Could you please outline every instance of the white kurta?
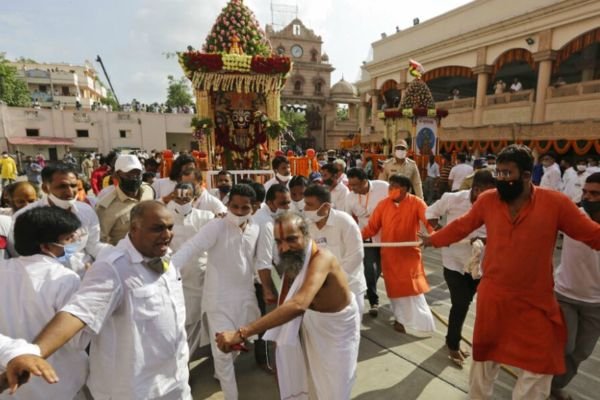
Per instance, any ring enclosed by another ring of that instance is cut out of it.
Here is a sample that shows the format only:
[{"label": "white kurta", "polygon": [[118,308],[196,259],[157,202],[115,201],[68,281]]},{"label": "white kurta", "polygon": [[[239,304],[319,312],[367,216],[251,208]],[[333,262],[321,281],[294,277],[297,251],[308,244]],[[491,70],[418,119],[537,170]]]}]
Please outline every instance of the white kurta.
[{"label": "white kurta", "polygon": [[259,236],[255,259],[255,266],[256,270],[267,269],[272,270],[273,264],[278,262],[278,253],[274,239],[273,226],[274,226],[272,213],[268,206],[265,206],[260,209],[252,216],[252,220],[260,227]]},{"label": "white kurta", "polygon": [[[191,356],[201,345],[205,345],[209,343],[201,343],[201,328],[202,310],[201,305],[207,261],[206,253],[203,253],[199,258],[190,260],[186,265],[182,266],[181,271],[182,283],[186,309],[186,329],[190,354]],[[199,231],[203,226],[214,218],[214,214],[209,211],[193,209],[187,215],[183,216],[173,212],[174,222],[173,232],[174,236],[170,245],[171,249],[175,252],[180,249],[185,242]]]},{"label": "white kurta", "polygon": [[173,192],[177,183],[177,182],[170,179],[169,177],[157,179],[153,182],[152,187],[155,193],[155,199],[161,199],[166,196],[167,196]]},{"label": "white kurta", "polygon": [[[79,219],[81,223],[81,228],[79,229],[81,246],[75,254],[70,258],[68,266],[82,277],[85,272],[85,263],[91,263],[97,257],[100,251],[110,245],[100,242],[100,226],[98,217],[94,209],[84,202],[76,201],[74,207],[73,212]],[[15,213],[13,217],[13,221],[24,212],[32,208],[50,206],[46,197],[28,205]],[[11,232],[11,240],[14,240],[14,236]]]},{"label": "white kurta", "polygon": [[210,194],[206,189],[202,189],[202,191],[194,204],[194,208],[209,211],[216,215],[223,214],[227,212],[227,207],[216,197]]},{"label": "white kurta", "polygon": [[76,316],[87,325],[86,330],[96,334],[92,337],[90,355],[90,371],[88,386],[95,400],[144,400],[149,399],[172,400],[191,400],[191,391],[188,382],[188,349],[185,328],[185,307],[180,272],[171,262],[166,272],[160,275],[143,265],[144,258],[135,248],[127,236],[115,247],[102,253],[100,257],[87,272],[78,291],[62,310]]},{"label": "white kurta", "polygon": [[[80,280],[76,273],[66,268],[53,258],[43,255],[34,255],[6,260],[0,263],[0,295],[3,311],[0,315],[0,332],[8,336],[33,341],[37,335],[78,289]],[[80,341],[78,335],[54,353],[48,360],[52,364],[60,378],[60,383],[49,385],[41,379],[33,379],[17,391],[15,395],[0,394],[0,399],[73,399],[77,393],[85,383],[88,373],[88,358],[85,352],[87,341]]]},{"label": "white kurta", "polygon": [[0,372],[3,372],[6,368],[7,364],[14,358],[18,356],[27,354],[40,356],[40,350],[38,346],[31,344],[23,339],[16,339],[0,334]]}]

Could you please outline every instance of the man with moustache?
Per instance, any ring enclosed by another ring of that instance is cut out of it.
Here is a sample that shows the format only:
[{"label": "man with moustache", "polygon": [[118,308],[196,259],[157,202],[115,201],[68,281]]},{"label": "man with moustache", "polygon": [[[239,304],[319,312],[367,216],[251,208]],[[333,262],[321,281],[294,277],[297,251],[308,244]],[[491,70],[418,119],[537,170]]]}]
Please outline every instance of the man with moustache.
[{"label": "man with moustache", "polygon": [[600,250],[600,225],[581,212],[564,194],[548,189],[533,186],[531,179],[533,167],[533,157],[529,148],[523,145],[513,144],[503,149],[497,157],[496,189],[481,194],[468,212],[431,236],[423,238],[423,244],[438,247],[447,246],[464,238],[474,230],[485,224],[487,232],[487,244],[482,266],[484,273],[479,285],[473,343],[473,363],[470,376],[470,395],[472,399],[490,399],[493,395],[493,384],[498,374],[501,363],[519,368],[519,375],[513,393],[513,399],[544,400],[549,397],[552,378],[565,372],[564,350],[567,337],[564,320],[554,293],[552,258],[558,230],[596,250]]},{"label": "man with moustache", "polygon": [[[349,399],[355,377],[360,336],[360,318],[355,299],[350,291],[345,275],[334,256],[326,250],[319,249],[310,237],[307,222],[297,214],[288,212],[275,217],[274,234],[280,257],[280,265],[284,272],[284,280],[279,300],[280,306],[260,319],[240,327],[217,335],[218,347],[224,351],[231,351],[234,345],[242,343],[245,339],[269,329],[263,338],[277,341],[277,373],[281,398]],[[310,378],[312,385],[308,384]]]},{"label": "man with moustache", "polygon": [[[150,399],[173,400],[192,400],[188,380],[188,349],[185,328],[185,310],[180,271],[168,258],[169,245],[173,236],[173,217],[163,203],[151,200],[139,203],[131,211],[131,225],[129,234],[112,249],[104,251],[85,275],[77,292],[43,329],[34,342],[39,347],[41,358],[47,358],[83,329],[91,335],[90,370],[87,385],[95,400],[143,400]],[[40,357],[30,356],[8,364],[7,375],[13,383],[17,376],[27,372],[35,373],[40,363]]]}]

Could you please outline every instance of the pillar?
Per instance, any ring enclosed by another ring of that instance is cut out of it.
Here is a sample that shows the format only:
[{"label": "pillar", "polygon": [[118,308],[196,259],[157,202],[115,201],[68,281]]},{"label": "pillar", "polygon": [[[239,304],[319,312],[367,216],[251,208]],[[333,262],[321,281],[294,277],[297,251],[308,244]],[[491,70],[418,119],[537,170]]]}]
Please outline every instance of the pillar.
[{"label": "pillar", "polygon": [[477,83],[475,104],[475,108],[473,118],[473,125],[478,126],[482,125],[483,115],[483,110],[486,105],[486,101],[487,89],[489,82],[489,76],[492,71],[492,66],[488,65],[479,65],[479,66],[472,68],[472,72],[477,75]]},{"label": "pillar", "polygon": [[556,52],[551,50],[545,50],[533,54],[534,61],[538,63],[538,75],[533,116],[532,123],[541,123],[545,121],[545,110],[547,90],[550,84],[553,62],[556,57]]},{"label": "pillar", "polygon": [[378,110],[377,105],[378,107],[378,99],[379,91],[376,89],[372,89],[370,95],[371,93],[371,121],[370,125],[374,127],[376,125]]},{"label": "pillar", "polygon": [[364,136],[368,135],[370,133],[370,129],[368,129],[368,126],[366,118],[367,114],[367,103],[363,102],[361,96],[361,102],[359,106],[358,115],[358,125],[361,131],[361,135]]}]

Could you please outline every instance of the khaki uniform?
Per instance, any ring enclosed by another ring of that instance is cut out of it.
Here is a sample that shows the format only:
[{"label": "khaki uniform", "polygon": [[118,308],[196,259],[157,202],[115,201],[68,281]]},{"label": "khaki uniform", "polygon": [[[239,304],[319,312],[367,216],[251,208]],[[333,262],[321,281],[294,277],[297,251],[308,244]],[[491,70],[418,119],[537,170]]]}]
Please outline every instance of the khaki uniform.
[{"label": "khaki uniform", "polygon": [[119,187],[102,197],[96,206],[96,210],[100,223],[101,232],[100,237],[100,241],[115,245],[128,234],[130,223],[130,212],[132,208],[140,202],[154,199],[154,193],[152,188],[144,182],[140,188],[139,199],[128,197]]},{"label": "khaki uniform", "polygon": [[423,199],[423,195],[422,184],[420,174],[415,162],[407,157],[401,165],[394,157],[384,163],[383,169],[379,176],[379,180],[389,182],[389,177],[395,174],[400,174],[408,177],[411,181],[416,196]]}]

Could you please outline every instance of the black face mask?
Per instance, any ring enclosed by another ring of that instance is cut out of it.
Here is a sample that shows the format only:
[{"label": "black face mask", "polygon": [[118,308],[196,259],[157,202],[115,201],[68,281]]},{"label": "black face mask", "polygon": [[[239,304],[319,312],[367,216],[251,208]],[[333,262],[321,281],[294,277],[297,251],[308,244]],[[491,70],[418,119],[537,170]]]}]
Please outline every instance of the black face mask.
[{"label": "black face mask", "polygon": [[141,186],[143,181],[141,176],[136,178],[119,177],[119,184],[122,191],[128,193],[137,193]]},{"label": "black face mask", "polygon": [[501,200],[505,202],[509,202],[516,199],[523,192],[524,188],[524,183],[522,179],[507,181],[497,180],[496,183],[496,187],[500,196]]},{"label": "black face mask", "polygon": [[225,185],[221,185],[223,186],[218,186],[219,191],[224,194],[228,194],[230,192],[231,188],[231,186]]},{"label": "black face mask", "polygon": [[592,216],[597,213],[600,212],[600,201],[596,201],[582,200],[581,203],[582,206],[588,215]]}]

